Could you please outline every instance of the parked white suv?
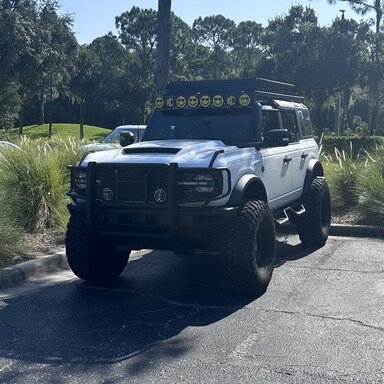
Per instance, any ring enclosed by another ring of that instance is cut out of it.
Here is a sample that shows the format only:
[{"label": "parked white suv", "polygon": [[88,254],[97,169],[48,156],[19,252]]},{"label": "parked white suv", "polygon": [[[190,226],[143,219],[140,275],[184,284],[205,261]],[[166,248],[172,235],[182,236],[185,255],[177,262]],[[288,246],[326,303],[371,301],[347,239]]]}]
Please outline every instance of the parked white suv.
[{"label": "parked white suv", "polygon": [[97,281],[114,278],[120,274],[126,265],[131,250],[146,248],[172,250],[178,254],[192,253],[198,249],[219,251],[223,257],[231,286],[246,295],[260,295],[265,291],[271,278],[275,261],[275,223],[282,224],[288,221],[296,225],[302,243],[311,246],[321,246],[327,241],[331,217],[331,205],[330,194],[318,156],[318,147],[313,137],[309,114],[302,97],[296,96],[293,85],[262,79],[248,80],[233,80],[178,82],[168,84],[166,95],[155,100],[156,109],[151,118],[142,141],[117,150],[87,154],[77,166],[71,166],[71,184],[69,195],[73,201],[69,206],[70,218],[67,231],[66,246],[69,265],[77,276],[86,280]]},{"label": "parked white suv", "polygon": [[87,144],[81,146],[80,149],[86,151],[102,151],[112,149],[117,149],[121,148],[120,139],[120,134],[123,132],[131,132],[133,138],[133,142],[139,142],[142,138],[146,129],[146,125],[122,125],[115,128],[106,136],[102,138],[100,142],[91,143]]}]

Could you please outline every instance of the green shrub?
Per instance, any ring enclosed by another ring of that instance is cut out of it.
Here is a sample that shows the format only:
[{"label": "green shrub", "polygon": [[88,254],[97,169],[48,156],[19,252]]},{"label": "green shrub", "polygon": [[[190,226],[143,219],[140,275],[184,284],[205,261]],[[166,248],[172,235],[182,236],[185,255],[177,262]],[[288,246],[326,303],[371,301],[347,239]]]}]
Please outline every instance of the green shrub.
[{"label": "green shrub", "polygon": [[12,211],[11,207],[9,206],[4,194],[5,193],[0,193],[0,207],[1,205],[0,214],[0,268],[2,264],[2,258],[6,258],[20,250],[22,243],[22,229],[18,226],[13,218]]},{"label": "green shrub", "polygon": [[54,140],[44,143],[26,140],[20,142],[21,150],[15,150],[7,152],[5,160],[0,163],[0,183],[4,198],[12,209],[12,214],[17,225],[27,232],[37,232],[47,228],[64,228],[68,218],[66,206],[67,200],[65,194],[68,188],[68,172],[65,166],[75,163],[81,155],[76,151],[77,146],[73,140]]},{"label": "green shrub", "polygon": [[333,214],[353,214],[359,223],[374,225],[384,225],[384,145],[371,152],[365,151],[364,156],[358,159],[354,159],[352,155],[352,145],[350,142],[348,151],[342,151],[334,150],[334,155],[326,155],[322,153],[322,161],[331,192]]},{"label": "green shrub", "polygon": [[334,173],[332,178],[331,189],[334,212],[340,213],[348,211],[353,211],[357,206],[359,202],[358,178],[362,168],[362,164],[353,160],[352,153],[352,147],[351,145],[348,152],[344,151],[340,152],[335,147],[335,157],[337,161],[337,165],[334,169]]},{"label": "green shrub", "polygon": [[372,224],[384,225],[384,148],[380,148],[373,156],[369,156],[372,160],[360,176],[359,181],[358,188],[360,196],[359,212],[364,219]]}]

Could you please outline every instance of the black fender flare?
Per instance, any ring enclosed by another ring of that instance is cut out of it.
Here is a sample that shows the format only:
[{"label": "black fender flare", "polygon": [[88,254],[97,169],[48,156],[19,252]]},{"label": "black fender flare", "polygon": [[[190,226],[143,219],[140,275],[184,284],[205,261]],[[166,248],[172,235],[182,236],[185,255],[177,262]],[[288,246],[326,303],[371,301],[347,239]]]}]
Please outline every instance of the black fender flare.
[{"label": "black fender flare", "polygon": [[238,205],[247,200],[262,200],[267,201],[267,195],[265,187],[263,183],[260,178],[252,174],[246,174],[241,177],[237,182],[232,191],[227,205],[231,206]]},{"label": "black fender flare", "polygon": [[308,164],[308,166],[306,172],[302,195],[302,197],[309,188],[312,182],[316,177],[321,176],[319,177],[324,177],[324,172],[323,167],[321,163],[318,159],[311,159]]}]

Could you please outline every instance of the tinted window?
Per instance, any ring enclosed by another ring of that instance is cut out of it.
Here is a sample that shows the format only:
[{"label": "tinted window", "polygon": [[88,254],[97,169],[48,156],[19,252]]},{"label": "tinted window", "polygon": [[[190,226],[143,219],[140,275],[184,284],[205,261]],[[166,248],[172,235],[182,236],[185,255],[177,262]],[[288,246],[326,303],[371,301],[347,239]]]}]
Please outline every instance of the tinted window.
[{"label": "tinted window", "polygon": [[305,109],[300,111],[299,110],[298,115],[300,120],[303,133],[303,136],[306,137],[312,137],[313,135],[312,127],[310,118],[309,111]]},{"label": "tinted window", "polygon": [[299,137],[298,126],[295,112],[293,111],[289,111],[281,110],[281,115],[283,126],[284,129],[288,130],[288,131],[290,135],[290,142],[295,142],[299,141]]}]

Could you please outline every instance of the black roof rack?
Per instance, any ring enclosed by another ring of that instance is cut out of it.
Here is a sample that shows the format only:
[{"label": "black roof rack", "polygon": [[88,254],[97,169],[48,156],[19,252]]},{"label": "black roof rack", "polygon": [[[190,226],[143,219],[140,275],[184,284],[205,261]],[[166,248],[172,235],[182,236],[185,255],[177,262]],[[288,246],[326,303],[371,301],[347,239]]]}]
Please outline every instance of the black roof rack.
[{"label": "black roof rack", "polygon": [[231,93],[252,92],[261,102],[270,99],[276,99],[297,102],[303,102],[304,98],[295,92],[295,85],[263,78],[254,78],[252,79],[210,80],[186,81],[169,82],[166,89],[166,94],[175,96],[182,95],[198,95],[224,93],[228,94]]}]

